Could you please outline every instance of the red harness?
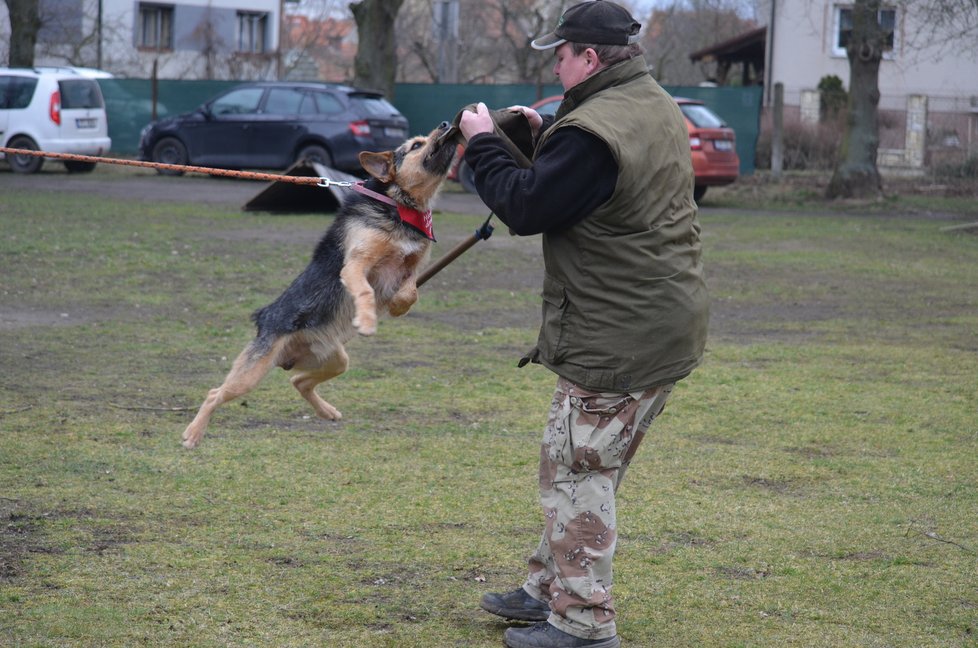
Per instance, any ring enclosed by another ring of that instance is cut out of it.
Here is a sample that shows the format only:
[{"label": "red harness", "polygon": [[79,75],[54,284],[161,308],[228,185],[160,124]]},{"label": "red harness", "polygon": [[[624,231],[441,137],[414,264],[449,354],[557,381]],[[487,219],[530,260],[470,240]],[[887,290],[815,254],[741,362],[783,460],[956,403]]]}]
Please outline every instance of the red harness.
[{"label": "red harness", "polygon": [[353,189],[362,194],[396,207],[400,218],[402,222],[418,231],[432,241],[436,241],[433,232],[432,211],[428,210],[424,212],[399,204],[388,196],[371,190],[366,188],[361,181],[352,185]]}]

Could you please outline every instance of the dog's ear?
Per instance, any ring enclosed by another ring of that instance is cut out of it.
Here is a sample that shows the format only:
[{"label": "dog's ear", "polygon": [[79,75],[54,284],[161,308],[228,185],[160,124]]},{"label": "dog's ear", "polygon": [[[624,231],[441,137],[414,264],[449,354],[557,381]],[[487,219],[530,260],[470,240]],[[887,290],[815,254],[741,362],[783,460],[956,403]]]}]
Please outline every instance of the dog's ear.
[{"label": "dog's ear", "polygon": [[394,155],[392,151],[382,152],[372,152],[364,151],[359,153],[359,161],[364,170],[372,176],[383,182],[388,183],[394,179]]}]

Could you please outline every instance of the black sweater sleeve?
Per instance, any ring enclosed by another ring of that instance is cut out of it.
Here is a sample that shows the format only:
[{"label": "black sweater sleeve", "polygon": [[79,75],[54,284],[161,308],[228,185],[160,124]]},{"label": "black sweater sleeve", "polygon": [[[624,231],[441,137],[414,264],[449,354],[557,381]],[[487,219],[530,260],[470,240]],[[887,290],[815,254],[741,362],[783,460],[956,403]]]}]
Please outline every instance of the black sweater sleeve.
[{"label": "black sweater sleeve", "polygon": [[516,234],[529,235],[566,228],[574,224],[592,212],[612,196],[618,179],[618,166],[608,146],[595,135],[575,127],[564,127],[552,135],[538,154],[531,169],[520,168],[498,136],[487,133],[473,136],[466,147],[465,161],[473,169],[476,187],[484,203]]}]

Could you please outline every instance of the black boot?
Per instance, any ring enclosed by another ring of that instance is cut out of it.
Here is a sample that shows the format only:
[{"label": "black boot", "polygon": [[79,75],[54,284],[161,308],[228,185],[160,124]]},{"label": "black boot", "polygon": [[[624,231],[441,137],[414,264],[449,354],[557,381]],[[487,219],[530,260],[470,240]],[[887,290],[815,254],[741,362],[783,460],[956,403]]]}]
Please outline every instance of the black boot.
[{"label": "black boot", "polygon": [[480,603],[480,607],[489,612],[508,619],[528,621],[542,621],[548,619],[550,612],[550,608],[548,604],[533,598],[521,587],[511,592],[503,594],[488,593],[483,596]]},{"label": "black boot", "polygon": [[617,636],[601,639],[584,639],[564,632],[546,622],[542,622],[526,628],[508,628],[504,634],[505,645],[510,648],[619,648],[621,642]]}]

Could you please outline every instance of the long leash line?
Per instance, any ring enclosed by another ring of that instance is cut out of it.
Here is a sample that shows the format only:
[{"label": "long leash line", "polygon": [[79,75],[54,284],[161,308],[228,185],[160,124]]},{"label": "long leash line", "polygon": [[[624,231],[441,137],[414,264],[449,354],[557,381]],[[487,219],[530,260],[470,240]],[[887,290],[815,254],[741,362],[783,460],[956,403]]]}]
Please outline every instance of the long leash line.
[{"label": "long leash line", "polygon": [[303,176],[289,176],[278,174],[222,169],[189,165],[183,165],[74,154],[49,152],[26,149],[19,149],[4,147],[0,147],[0,152],[9,155],[20,155],[74,161],[98,163],[176,171],[201,173],[209,175],[276,182],[285,182],[302,185],[312,185],[324,187],[334,186],[349,187],[355,183],[348,181],[337,181],[326,178]]},{"label": "long leash line", "polygon": [[[63,153],[56,153],[25,149],[0,147],[0,152],[9,155],[24,155],[65,160],[112,164],[137,167],[200,173],[218,176],[315,186],[327,188],[331,186],[350,187],[362,193],[369,191],[361,189],[363,182],[338,181],[322,177],[297,176],[221,169],[188,165],[182,165]],[[493,216],[491,212],[485,222],[471,235],[424,270],[418,278],[416,285],[420,286],[479,241],[488,239],[493,234],[493,228],[490,222]]]}]

